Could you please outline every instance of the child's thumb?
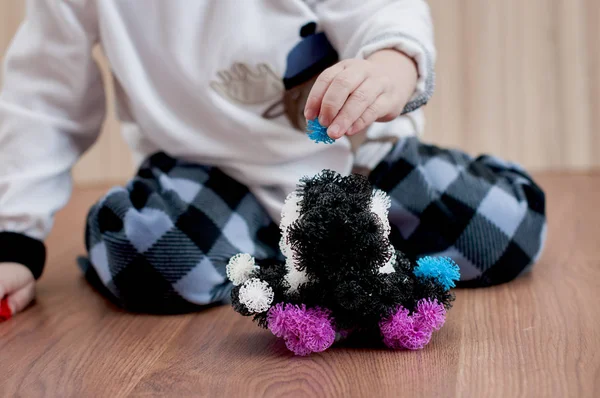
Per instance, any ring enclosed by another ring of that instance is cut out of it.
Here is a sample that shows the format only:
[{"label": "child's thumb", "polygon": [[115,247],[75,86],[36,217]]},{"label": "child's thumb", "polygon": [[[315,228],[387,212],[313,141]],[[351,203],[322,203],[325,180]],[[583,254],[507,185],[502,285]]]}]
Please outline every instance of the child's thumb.
[{"label": "child's thumb", "polygon": [[31,303],[35,296],[35,282],[31,282],[19,290],[14,292],[8,296],[8,305],[11,312],[13,314],[17,313],[23,310]]}]

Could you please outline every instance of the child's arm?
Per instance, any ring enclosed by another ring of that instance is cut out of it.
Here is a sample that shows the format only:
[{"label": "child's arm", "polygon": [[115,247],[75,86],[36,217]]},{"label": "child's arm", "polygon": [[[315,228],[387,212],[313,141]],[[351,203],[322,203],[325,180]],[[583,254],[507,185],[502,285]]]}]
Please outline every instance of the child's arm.
[{"label": "child's arm", "polygon": [[331,0],[315,4],[315,11],[319,16],[321,25],[344,61],[324,71],[315,84],[307,102],[305,114],[308,120],[318,116],[321,124],[329,127],[328,133],[334,138],[357,133],[376,121],[388,121],[404,113],[413,111],[427,103],[433,92],[435,53],[432,22],[428,5],[424,0]]},{"label": "child's arm", "polygon": [[67,203],[71,189],[71,168],[85,150],[89,148],[99,133],[105,112],[105,101],[101,75],[92,57],[92,48],[98,38],[94,1],[28,0],[25,19],[6,54],[4,69],[4,85],[0,94],[0,299],[6,295],[12,313],[25,306],[33,297],[33,289],[23,290],[41,276],[45,260],[45,249],[43,241],[50,231],[54,213]]}]

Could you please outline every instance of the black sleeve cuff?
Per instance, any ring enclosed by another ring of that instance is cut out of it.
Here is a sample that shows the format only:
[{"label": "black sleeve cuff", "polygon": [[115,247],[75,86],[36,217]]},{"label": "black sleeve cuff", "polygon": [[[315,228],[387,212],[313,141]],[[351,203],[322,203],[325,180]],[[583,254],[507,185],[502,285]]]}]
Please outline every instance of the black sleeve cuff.
[{"label": "black sleeve cuff", "polygon": [[46,259],[46,248],[43,242],[19,233],[9,232],[0,232],[0,263],[5,262],[9,262],[18,263],[23,265],[30,269],[35,279],[39,279],[42,273]]}]

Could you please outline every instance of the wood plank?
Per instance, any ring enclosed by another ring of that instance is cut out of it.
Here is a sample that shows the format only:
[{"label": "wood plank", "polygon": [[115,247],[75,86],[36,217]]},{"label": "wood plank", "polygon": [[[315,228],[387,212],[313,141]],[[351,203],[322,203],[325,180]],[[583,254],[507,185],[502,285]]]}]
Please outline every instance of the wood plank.
[{"label": "wood plank", "polygon": [[122,396],[133,388],[182,327],[191,320],[187,317],[162,317],[152,316],[140,317],[120,311],[95,292],[83,279],[75,263],[76,256],[83,253],[83,220],[89,206],[101,196],[105,189],[77,191],[71,204],[58,218],[56,228],[49,240],[49,263],[37,290],[37,299],[35,305],[9,322],[0,325],[0,363],[3,369],[0,381],[0,396]]},{"label": "wood plank", "polygon": [[257,329],[248,319],[237,317],[227,308],[216,309],[190,322],[178,336],[133,391],[134,395],[225,396],[245,394],[249,396],[415,396],[564,396],[593,397],[600,393],[600,315],[598,293],[600,289],[600,251],[594,229],[600,222],[600,213],[592,211],[593,204],[600,201],[600,176],[593,177],[564,175],[559,177],[548,176],[540,179],[549,194],[550,234],[545,254],[533,273],[512,283],[487,289],[457,291],[457,300],[446,325],[435,337],[431,345],[421,352],[390,352],[381,350],[340,348],[308,358],[294,358],[267,332]]},{"label": "wood plank", "polygon": [[600,334],[596,331],[600,324],[598,292],[600,288],[600,251],[593,229],[600,221],[600,213],[592,211],[593,204],[600,200],[600,177],[563,175],[540,177],[549,197],[550,231],[546,252],[533,274],[509,284],[487,289],[457,291],[457,300],[446,325],[423,352],[402,353],[377,350],[340,348],[308,358],[294,358],[266,332],[258,329],[246,318],[237,317],[227,308],[215,309],[189,323],[134,390],[134,395],[159,395],[164,394],[208,396],[246,394],[250,396],[399,396],[595,396],[600,390]]},{"label": "wood plank", "polygon": [[600,214],[595,208],[600,201],[600,174],[546,174],[537,176],[548,196],[549,232],[545,253],[531,274],[509,284],[486,289],[457,291],[457,299],[445,326],[424,350],[416,352],[395,352],[363,347],[338,347],[308,358],[295,358],[266,331],[261,330],[226,306],[183,316],[162,317],[126,314],[110,305],[84,282],[74,264],[75,257],[83,251],[81,232],[86,210],[105,190],[78,190],[67,209],[60,214],[51,238],[49,267],[39,284],[37,303],[26,312],[0,325],[0,363],[4,365],[0,384],[0,396],[137,396],[144,395],[195,396],[400,396],[563,396],[594,397],[600,394],[600,250],[597,237]]},{"label": "wood plank", "polygon": [[104,190],[81,190],[60,216],[50,242],[50,265],[39,286],[37,304],[25,313],[0,326],[0,363],[8,363],[0,388],[2,395],[53,395],[66,396],[184,395],[205,396],[226,395],[361,396],[372,393],[378,396],[393,396],[398,394],[433,396],[506,396],[531,394],[593,396],[600,387],[595,381],[600,374],[598,290],[600,286],[599,250],[591,227],[600,221],[600,215],[592,207],[600,198],[600,176],[561,175],[540,177],[549,197],[550,231],[546,253],[532,275],[510,284],[488,289],[458,291],[458,297],[447,324],[426,349],[419,352],[393,352],[363,348],[339,348],[308,358],[294,358],[272,337],[225,306],[200,313],[175,317],[136,316],[119,311],[100,297],[83,281],[74,266],[74,257],[83,250],[81,232],[86,210]]}]

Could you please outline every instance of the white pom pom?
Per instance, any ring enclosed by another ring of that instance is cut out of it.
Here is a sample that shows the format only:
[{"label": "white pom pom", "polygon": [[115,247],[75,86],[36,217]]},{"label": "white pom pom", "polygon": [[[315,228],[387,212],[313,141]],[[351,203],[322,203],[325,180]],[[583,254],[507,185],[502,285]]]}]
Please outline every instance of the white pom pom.
[{"label": "white pom pom", "polygon": [[284,256],[287,258],[291,257],[293,253],[293,250],[290,244],[288,243],[287,238],[287,232],[283,232],[279,243],[279,247]]},{"label": "white pom pom", "polygon": [[294,222],[299,218],[300,214],[300,207],[299,203],[301,199],[296,190],[288,195],[282,208],[280,224],[280,230],[283,232]]},{"label": "white pom pom", "polygon": [[274,297],[274,292],[267,282],[261,280],[256,278],[253,278],[246,281],[239,290],[239,302],[245,306],[252,313],[261,313],[266,311],[269,309]]},{"label": "white pom pom", "polygon": [[373,190],[371,207],[371,211],[377,215],[380,219],[384,226],[384,230],[385,236],[388,236],[391,230],[388,217],[389,209],[391,205],[391,200],[388,194],[384,191],[377,189]]},{"label": "white pom pom", "polygon": [[250,277],[251,273],[260,267],[255,265],[255,259],[249,254],[244,253],[240,253],[232,257],[226,267],[226,273],[228,278],[232,281],[233,285],[237,286],[247,281]]},{"label": "white pom pom", "polygon": [[394,247],[390,245],[390,249],[392,252],[392,254],[389,261],[383,266],[379,268],[379,273],[382,274],[387,274],[394,273],[395,271],[394,265],[396,264],[397,256],[396,257],[396,252]]},{"label": "white pom pom", "polygon": [[308,277],[304,271],[299,271],[296,267],[295,263],[292,256],[287,258],[286,265],[288,272],[285,277],[286,280],[290,286],[289,292],[293,293],[297,292],[300,285],[308,282]]}]

